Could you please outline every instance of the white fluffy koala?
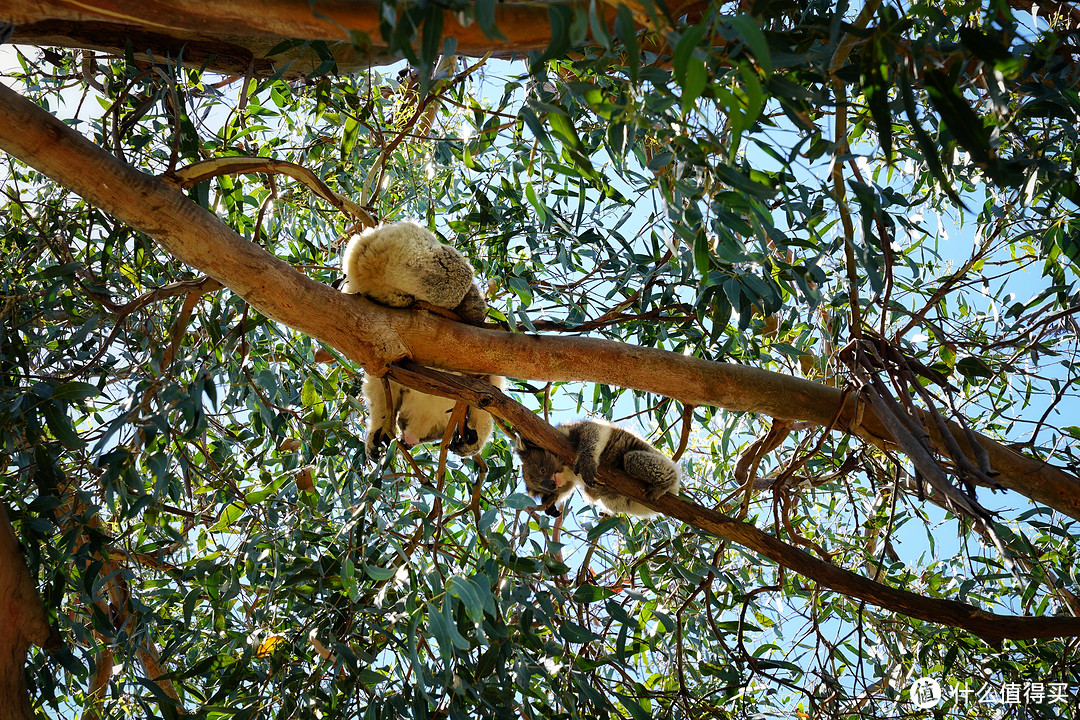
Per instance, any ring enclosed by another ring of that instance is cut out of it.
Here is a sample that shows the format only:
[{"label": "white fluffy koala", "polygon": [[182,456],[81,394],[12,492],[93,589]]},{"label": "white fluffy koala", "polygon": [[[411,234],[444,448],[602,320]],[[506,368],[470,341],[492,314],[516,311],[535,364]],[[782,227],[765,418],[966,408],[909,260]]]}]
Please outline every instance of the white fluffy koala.
[{"label": "white fluffy koala", "polygon": [[455,312],[462,321],[474,325],[482,325],[486,315],[486,302],[473,281],[474,275],[471,265],[455,248],[443,244],[427,229],[412,221],[402,221],[367,230],[350,238],[343,255],[342,265],[345,276],[342,292],[363,294],[374,302],[388,307],[408,307],[420,301]]},{"label": "white fluffy koala", "polygon": [[[474,275],[471,265],[457,250],[440,242],[433,233],[413,221],[402,221],[367,230],[350,238],[343,255],[344,292],[362,294],[374,302],[388,307],[408,307],[420,301],[453,311],[463,322],[478,326],[483,324],[487,308],[486,302],[473,281]],[[369,457],[376,457],[395,435],[395,425],[400,431],[399,442],[406,446],[442,439],[456,401],[418,392],[389,380],[389,395],[379,378],[365,376],[362,391],[368,407],[368,425],[365,443]],[[494,422],[489,413],[472,407],[468,411],[464,436],[456,433],[449,446],[456,455],[469,456],[478,453],[491,437]],[[505,378],[491,375],[487,381],[499,388],[505,387]]]}]

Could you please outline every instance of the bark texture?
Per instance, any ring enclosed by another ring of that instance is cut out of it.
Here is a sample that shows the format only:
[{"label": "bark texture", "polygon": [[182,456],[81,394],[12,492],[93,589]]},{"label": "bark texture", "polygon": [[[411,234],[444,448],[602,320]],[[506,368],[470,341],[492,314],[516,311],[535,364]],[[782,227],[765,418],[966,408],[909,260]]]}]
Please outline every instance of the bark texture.
[{"label": "bark texture", "polygon": [[[379,29],[381,5],[377,0],[217,0],[211,3],[170,0],[7,0],[0,9],[0,20],[17,26],[11,42],[33,45],[91,49],[113,55],[124,55],[128,41],[139,59],[168,58],[227,74],[266,77],[280,70],[290,78],[310,73],[323,64],[323,57],[303,46],[268,52],[287,40],[328,41],[340,74],[352,74],[399,59],[388,51]],[[508,58],[547,47],[551,39],[549,14],[554,6],[580,4],[584,0],[556,0],[552,2],[499,2],[495,7],[495,22],[500,36],[489,37],[476,22],[466,22],[461,15],[446,9],[442,18],[443,36],[456,38],[458,55]],[[697,12],[704,3],[694,0],[669,0],[667,6],[671,16]],[[596,10],[606,23],[615,16],[616,8],[602,3]],[[652,24],[646,15],[635,16],[641,24]]]},{"label": "bark texture", "polygon": [[28,696],[24,667],[30,645],[47,648],[58,646],[58,638],[50,627],[34,582],[20,552],[20,548],[4,505],[0,504],[0,720],[29,720],[35,717]]}]

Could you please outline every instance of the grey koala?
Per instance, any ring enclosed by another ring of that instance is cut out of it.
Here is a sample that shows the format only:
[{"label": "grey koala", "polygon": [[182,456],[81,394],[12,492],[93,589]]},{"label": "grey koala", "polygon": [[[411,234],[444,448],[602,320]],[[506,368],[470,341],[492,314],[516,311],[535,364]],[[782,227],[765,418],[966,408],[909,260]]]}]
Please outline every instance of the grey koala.
[{"label": "grey koala", "polygon": [[649,498],[657,498],[666,493],[677,494],[680,488],[680,471],[672,460],[636,434],[603,420],[585,420],[561,424],[557,429],[568,437],[576,452],[576,461],[572,469],[554,454],[527,441],[518,443],[517,452],[522,461],[523,473],[527,491],[547,507],[552,516],[560,514],[553,506],[580,486],[589,502],[610,513],[623,513],[645,517],[655,515],[654,511],[606,487],[594,484],[598,466],[602,464],[622,471],[646,484]]}]

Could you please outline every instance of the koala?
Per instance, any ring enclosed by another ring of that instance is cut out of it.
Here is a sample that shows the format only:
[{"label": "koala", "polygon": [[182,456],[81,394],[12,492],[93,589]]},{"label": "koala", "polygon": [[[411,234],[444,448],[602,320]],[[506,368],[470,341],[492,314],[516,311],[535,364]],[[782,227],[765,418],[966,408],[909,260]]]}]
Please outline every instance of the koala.
[{"label": "koala", "polygon": [[[476,285],[472,266],[457,250],[440,242],[432,232],[412,221],[402,221],[367,230],[350,238],[343,255],[342,265],[345,277],[341,290],[346,293],[359,293],[376,303],[391,307],[407,307],[420,302],[451,310],[465,323],[482,327],[486,316],[487,304]],[[368,406],[368,424],[365,444],[369,458],[377,457],[400,429],[400,442],[407,447],[442,438],[456,401],[422,393],[390,381],[389,399],[380,378],[365,376],[361,390]],[[478,453],[491,437],[494,423],[489,413],[469,407],[464,438],[456,433],[448,449],[463,457]],[[487,381],[499,388],[505,387],[505,378],[489,375]]]},{"label": "koala", "polygon": [[[425,394],[390,380],[390,404],[381,379],[366,375],[363,381],[362,390],[368,409],[368,424],[365,444],[369,457],[378,457],[382,448],[394,438],[394,425],[400,430],[399,443],[409,448],[421,443],[441,440],[456,403],[454,399]],[[467,414],[464,437],[456,432],[448,447],[455,454],[465,457],[477,454],[491,437],[494,427],[493,417],[485,411],[470,407]],[[505,378],[494,374],[483,379],[499,389],[505,389]]]},{"label": "koala", "polygon": [[344,293],[360,293],[376,303],[390,307],[408,307],[420,301],[453,311],[464,323],[482,326],[486,316],[487,305],[475,283],[472,265],[454,248],[443,244],[427,229],[412,221],[403,221],[373,228],[351,237],[344,252],[342,264],[345,280],[341,288]]},{"label": "koala", "polygon": [[559,515],[553,505],[580,486],[589,502],[610,513],[623,513],[644,517],[655,515],[654,511],[608,488],[594,484],[599,464],[624,471],[645,484],[650,498],[657,498],[666,493],[677,494],[680,488],[680,472],[674,462],[636,434],[603,420],[585,420],[561,424],[557,429],[568,437],[576,452],[576,461],[572,469],[554,454],[531,443],[518,441],[517,452],[522,461],[523,473],[527,491],[548,507],[548,514]]}]

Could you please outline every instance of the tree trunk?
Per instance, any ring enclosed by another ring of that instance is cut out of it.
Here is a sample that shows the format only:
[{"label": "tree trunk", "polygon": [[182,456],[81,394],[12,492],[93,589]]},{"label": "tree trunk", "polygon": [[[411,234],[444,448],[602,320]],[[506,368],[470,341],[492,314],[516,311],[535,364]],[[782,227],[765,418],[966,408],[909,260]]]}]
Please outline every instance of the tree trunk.
[{"label": "tree trunk", "polygon": [[25,677],[25,666],[28,648],[32,645],[51,648],[58,646],[58,636],[51,630],[34,582],[20,552],[19,544],[9,520],[5,506],[0,503],[0,720],[33,720],[34,714],[29,699]]}]

